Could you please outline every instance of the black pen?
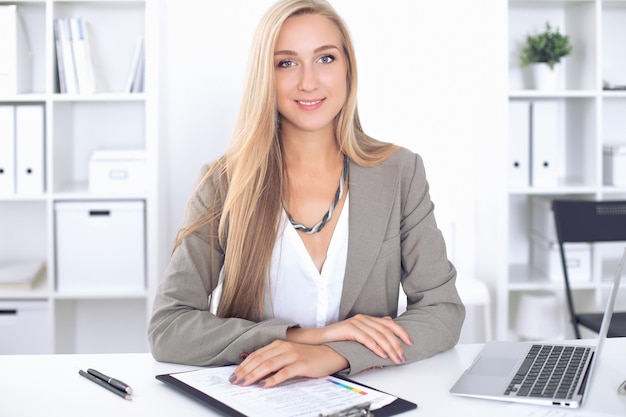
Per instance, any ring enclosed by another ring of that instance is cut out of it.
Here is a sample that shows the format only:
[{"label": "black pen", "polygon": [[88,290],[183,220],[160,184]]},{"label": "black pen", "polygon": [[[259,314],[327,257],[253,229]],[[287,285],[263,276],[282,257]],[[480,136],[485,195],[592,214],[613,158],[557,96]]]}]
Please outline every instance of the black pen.
[{"label": "black pen", "polygon": [[122,391],[128,394],[132,394],[132,388],[123,382],[114,378],[107,376],[96,370],[90,368],[87,371],[88,373]]},{"label": "black pen", "polygon": [[120,396],[126,400],[131,400],[131,396],[125,392],[118,389],[101,379],[96,377],[89,373],[82,371],[84,370],[79,370],[79,374],[84,377],[91,381],[116,394]]}]

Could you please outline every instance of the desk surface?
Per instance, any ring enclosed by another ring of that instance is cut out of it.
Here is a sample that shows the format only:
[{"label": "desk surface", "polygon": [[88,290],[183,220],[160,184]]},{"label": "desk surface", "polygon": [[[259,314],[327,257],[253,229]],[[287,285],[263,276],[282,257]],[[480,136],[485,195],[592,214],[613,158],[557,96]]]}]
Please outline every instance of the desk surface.
[{"label": "desk surface", "polygon": [[[153,377],[158,374],[182,371],[197,368],[182,365],[156,362],[149,354],[81,354],[75,355],[0,355],[0,417],[62,416],[80,413],[95,417],[149,416],[154,417],[183,415],[187,417],[219,415],[209,408],[167,386]],[[452,396],[448,391],[460,375],[472,362],[482,345],[459,345],[453,349],[417,363],[368,371],[356,376],[355,380],[417,403],[419,408],[401,416],[499,416],[505,414],[510,417],[543,415],[553,408],[515,405],[503,402],[465,398]],[[618,395],[616,389],[626,377],[626,338],[607,339],[588,399],[582,408],[555,413],[550,416],[626,416],[626,397]],[[133,401],[126,401],[80,376],[77,370],[93,368],[124,381],[134,388]]]}]

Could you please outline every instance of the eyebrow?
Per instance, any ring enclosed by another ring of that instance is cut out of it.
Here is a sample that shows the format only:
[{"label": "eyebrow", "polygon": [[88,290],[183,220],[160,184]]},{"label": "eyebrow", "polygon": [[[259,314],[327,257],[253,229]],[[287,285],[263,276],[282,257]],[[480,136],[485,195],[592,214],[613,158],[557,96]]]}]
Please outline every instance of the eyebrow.
[{"label": "eyebrow", "polygon": [[[340,50],[337,46],[330,44],[326,45],[324,45],[317,48],[312,52],[317,53],[318,53],[325,50],[331,49],[335,49]],[[274,55],[286,55],[295,56],[299,55],[294,51],[288,50],[278,50],[280,51],[275,51]]]}]

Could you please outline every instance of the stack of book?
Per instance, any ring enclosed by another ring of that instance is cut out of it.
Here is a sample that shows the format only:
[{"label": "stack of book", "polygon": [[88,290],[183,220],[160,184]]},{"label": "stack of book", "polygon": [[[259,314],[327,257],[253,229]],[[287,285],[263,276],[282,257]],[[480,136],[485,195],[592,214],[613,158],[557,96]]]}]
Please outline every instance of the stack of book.
[{"label": "stack of book", "polygon": [[86,28],[86,22],[81,18],[55,18],[54,23],[55,39],[59,84],[59,89],[61,93],[75,94],[88,94],[96,92],[96,87],[93,61]]},{"label": "stack of book", "polygon": [[45,265],[44,261],[28,260],[22,261],[8,261],[0,262],[0,291],[16,291],[20,290],[24,291],[33,289],[45,274]]}]

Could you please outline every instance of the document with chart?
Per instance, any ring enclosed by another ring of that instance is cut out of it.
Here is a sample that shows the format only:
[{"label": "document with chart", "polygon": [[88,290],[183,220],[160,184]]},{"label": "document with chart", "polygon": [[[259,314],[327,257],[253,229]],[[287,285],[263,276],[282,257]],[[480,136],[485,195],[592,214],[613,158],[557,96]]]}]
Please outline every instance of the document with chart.
[{"label": "document with chart", "polygon": [[233,416],[248,416],[255,417],[332,416],[350,409],[369,405],[369,409],[376,412],[376,416],[392,415],[417,407],[413,403],[346,379],[330,376],[319,378],[298,378],[292,379],[272,388],[261,388],[255,385],[247,387],[234,385],[228,381],[236,366],[205,368],[197,370],[156,376],[156,378],[175,387],[217,409]]}]

